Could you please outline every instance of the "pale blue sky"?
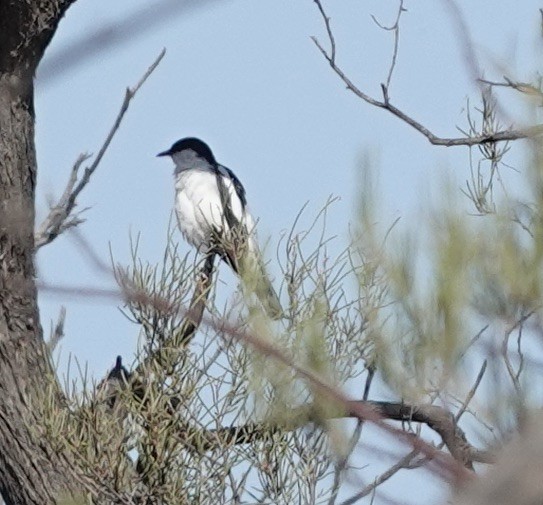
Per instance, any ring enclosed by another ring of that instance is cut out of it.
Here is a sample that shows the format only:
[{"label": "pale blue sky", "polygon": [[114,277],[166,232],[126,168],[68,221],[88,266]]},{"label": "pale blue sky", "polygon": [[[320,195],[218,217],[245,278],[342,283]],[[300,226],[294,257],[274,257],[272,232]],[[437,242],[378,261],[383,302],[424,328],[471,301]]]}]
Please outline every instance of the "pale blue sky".
[{"label": "pale blue sky", "polygon": [[[186,11],[140,36],[134,32],[124,44],[94,56],[56,79],[37,80],[38,222],[46,214],[46,195],[59,195],[79,152],[97,152],[118,111],[127,85],[133,85],[164,46],[168,54],[134,100],[112,145],[79,202],[80,207],[91,207],[80,230],[106,262],[111,244],[116,261],[129,263],[129,232],[141,232],[140,257],[151,262],[160,262],[173,200],[172,164],[154,156],[182,136],[198,136],[209,143],[219,161],[234,170],[245,186],[253,214],[259,218],[259,236],[271,239],[271,252],[306,200],[310,202],[308,216],[313,216],[331,194],[341,197],[330,213],[330,234],[339,234],[338,250],[346,243],[349,224],[355,217],[363,153],[372,155],[379,184],[380,221],[385,225],[402,215],[402,226],[409,227],[430,199],[440,198],[434,191],[445,174],[460,182],[468,177],[468,149],[432,147],[422,136],[386,112],[370,107],[345,89],[309,39],[315,34],[327,45],[322,21],[312,0],[216,0],[203,7]],[[402,16],[399,59],[390,91],[391,101],[441,136],[457,136],[456,125],[465,126],[465,98],[477,99],[477,89],[469,80],[461,53],[462,45],[443,0],[406,0],[407,12]],[[530,80],[538,62],[539,1],[508,1],[459,0],[487,78],[499,79],[504,72],[521,80]],[[99,379],[112,365],[118,353],[129,363],[136,347],[137,328],[124,319],[112,301],[72,299],[43,293],[40,297],[42,323],[47,335],[50,320],[56,318],[61,303],[67,307],[66,336],[61,345],[61,372],[71,353]],[[339,64],[362,89],[378,97],[390,63],[392,37],[372,23],[371,13],[386,25],[394,21],[397,1],[325,1],[336,37]],[[68,11],[44,61],[83,35],[149,5],[145,0],[80,0]],[[91,266],[68,237],[61,237],[38,253],[39,278],[49,283],[109,287],[113,283]],[[514,184],[521,177],[512,172],[506,175]],[[235,283],[220,288],[226,297]]]}]

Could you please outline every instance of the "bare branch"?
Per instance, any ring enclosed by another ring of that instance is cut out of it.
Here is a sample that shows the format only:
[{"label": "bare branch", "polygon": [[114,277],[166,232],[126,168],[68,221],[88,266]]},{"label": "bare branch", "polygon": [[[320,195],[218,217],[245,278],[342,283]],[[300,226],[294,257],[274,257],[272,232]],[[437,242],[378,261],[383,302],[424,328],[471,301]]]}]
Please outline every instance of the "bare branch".
[{"label": "bare branch", "polygon": [[[334,481],[330,499],[327,505],[332,505],[336,502],[341,482],[341,476],[347,465],[349,459],[360,439],[362,432],[364,421],[359,419],[352,436],[350,436],[349,445],[345,454],[337,463],[334,472]],[[367,401],[369,396],[369,392],[375,375],[375,367],[371,365],[368,369],[368,373],[365,384],[362,400]]]},{"label": "bare branch", "polygon": [[526,95],[539,98],[543,98],[543,92],[535,87],[531,84],[523,82],[518,82],[511,79],[506,76],[503,76],[504,82],[500,82],[492,81],[484,79],[479,79],[479,82],[492,87],[505,87],[510,88]]},{"label": "bare branch", "polygon": [[453,415],[445,408],[435,405],[428,404],[424,405],[410,405],[401,403],[383,402],[369,402],[383,418],[392,420],[422,423],[438,433],[451,454],[456,460],[461,462],[471,469],[474,461],[473,457],[476,453],[480,458],[482,455],[479,451],[469,444],[463,431],[459,428]]},{"label": "bare branch", "polygon": [[60,341],[64,336],[64,327],[66,315],[66,310],[65,306],[61,306],[58,319],[54,329],[51,334],[50,338],[47,344],[50,352],[54,350]]},{"label": "bare branch", "polygon": [[486,371],[487,365],[487,360],[484,360],[480,370],[476,378],[475,382],[473,386],[468,393],[455,417],[455,422],[458,423],[461,417],[467,409],[469,404],[473,398],[479,386]]},{"label": "bare branch", "polygon": [[65,230],[84,221],[73,214],[69,220],[69,216],[66,212],[70,196],[72,193],[76,183],[79,169],[83,163],[91,157],[89,154],[80,154],[72,168],[70,177],[62,195],[56,204],[50,206],[50,211],[48,215],[41,224],[35,234],[35,248],[36,250],[50,242]]},{"label": "bare branch", "polygon": [[132,99],[161,61],[165,54],[164,48],[134,87],[126,89],[125,96],[119,112],[112,127],[93,162],[90,166],[86,167],[81,178],[77,183],[78,172],[83,162],[91,157],[86,154],[80,154],[73,167],[66,187],[59,201],[51,209],[48,215],[39,227],[35,235],[35,248],[37,249],[51,242],[67,229],[73,227],[82,222],[80,218],[71,214],[76,206],[76,199],[89,182],[92,175],[99,165],[111,142],[119,128]]},{"label": "bare branch", "polygon": [[315,37],[311,38],[321,53],[333,70],[339,77],[350,91],[370,105],[386,110],[413,128],[427,138],[430,143],[434,145],[450,147],[453,146],[472,146],[484,144],[491,142],[498,142],[532,138],[543,135],[543,124],[533,126],[519,129],[508,129],[496,132],[484,132],[478,135],[455,138],[440,137],[431,132],[430,130],[398,108],[391,103],[388,96],[388,85],[382,85],[384,97],[383,101],[374,98],[364,92],[352,82],[337,64],[335,58],[335,47],[333,56],[327,52]]},{"label": "bare branch", "polygon": [[341,505],[351,505],[355,503],[359,500],[373,492],[376,488],[389,479],[400,470],[407,467],[412,460],[417,456],[418,452],[417,450],[413,450],[403,457],[396,463],[376,478],[372,483],[368,485],[351,497],[342,502]]},{"label": "bare branch", "polygon": [[376,25],[380,28],[386,31],[392,31],[394,35],[393,53],[392,56],[391,63],[385,84],[383,85],[384,91],[384,95],[388,98],[388,92],[393,73],[396,65],[397,58],[399,47],[400,24],[400,20],[402,13],[406,11],[403,5],[404,1],[400,0],[400,2],[396,18],[392,26],[388,27],[379,22],[374,15],[371,16]]},{"label": "bare branch", "polygon": [[[336,50],[336,46],[334,37],[331,29],[330,18],[326,14],[320,0],[313,0],[317,6],[325,24],[330,44],[330,59],[335,62]],[[312,37],[316,44],[317,42],[316,37]]]}]

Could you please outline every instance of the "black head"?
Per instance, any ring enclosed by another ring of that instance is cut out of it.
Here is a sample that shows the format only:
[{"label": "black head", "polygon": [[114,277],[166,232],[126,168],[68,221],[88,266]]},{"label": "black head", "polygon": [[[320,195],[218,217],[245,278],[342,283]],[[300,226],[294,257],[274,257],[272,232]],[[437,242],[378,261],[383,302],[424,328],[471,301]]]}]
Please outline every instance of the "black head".
[{"label": "black head", "polygon": [[171,156],[185,150],[192,150],[200,157],[204,159],[211,164],[216,164],[216,161],[212,152],[208,145],[198,138],[188,137],[189,138],[184,138],[174,143],[169,150],[163,151],[156,156]]}]

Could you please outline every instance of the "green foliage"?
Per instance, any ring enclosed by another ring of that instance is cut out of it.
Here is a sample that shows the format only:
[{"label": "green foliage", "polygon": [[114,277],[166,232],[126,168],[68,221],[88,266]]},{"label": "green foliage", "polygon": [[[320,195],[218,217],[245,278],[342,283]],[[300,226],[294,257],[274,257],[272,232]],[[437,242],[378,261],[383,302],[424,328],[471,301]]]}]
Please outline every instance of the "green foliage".
[{"label": "green foliage", "polygon": [[[119,282],[133,293],[122,312],[140,328],[140,346],[130,378],[93,385],[83,376],[83,390],[71,393],[65,400],[71,407],[60,416],[52,401],[46,414],[49,436],[59,449],[67,449],[87,475],[100,476],[104,495],[116,495],[120,499],[152,497],[162,503],[226,503],[234,496],[258,497],[272,503],[312,503],[317,495],[324,499],[329,490],[324,483],[333,470],[330,447],[338,454],[345,452],[346,440],[326,419],[339,409],[286,366],[258,351],[236,343],[212,324],[201,324],[197,333],[181,343],[176,337],[187,316],[181,308],[189,305],[201,264],[187,256],[179,258],[176,239],[170,231],[162,260],[157,264],[144,263],[138,256],[139,237],[133,244],[133,262],[129,268],[115,267]],[[217,305],[214,289],[208,299],[206,311],[216,317],[233,316],[241,329],[275,345],[302,366],[317,373],[325,381],[336,385],[363,374],[372,349],[366,337],[359,276],[366,275],[349,248],[332,255],[337,246],[326,234],[326,218],[331,200],[305,230],[292,229],[279,246],[278,256],[284,281],[281,291],[286,295],[285,318],[279,322],[270,320],[248,288],[251,279],[244,279],[246,310],[228,300],[224,306]],[[229,426],[251,426],[245,443],[236,443]],[[300,226],[300,215],[295,226]]]},{"label": "green foliage", "polygon": [[[396,224],[380,223],[370,158],[362,160],[363,190],[353,242],[343,249],[327,230],[327,216],[334,208],[332,198],[304,230],[302,211],[276,249],[281,275],[275,286],[282,295],[284,319],[271,320],[254,293],[265,267],[245,268],[239,292],[225,302],[218,302],[215,281],[202,297],[206,315],[193,332],[187,330],[195,316],[191,311],[207,263],[179,254],[176,237],[170,229],[164,254],[159,264],[145,263],[138,256],[138,239],[133,244],[133,262],[128,268],[115,267],[119,282],[131,294],[122,312],[140,329],[140,343],[131,376],[94,385],[83,379],[83,391],[69,393],[63,400],[70,408],[59,411],[54,391],[44,407],[47,434],[58,451],[67,450],[86,474],[98,477],[104,497],[178,504],[214,504],[240,500],[273,503],[313,503],[326,500],[336,492],[329,484],[333,474],[337,487],[350,453],[357,445],[362,422],[350,439],[343,425],[331,419],[345,415],[345,406],[325,393],[307,374],[332,387],[356,387],[356,398],[362,398],[361,376],[366,377],[366,395],[375,373],[398,398],[421,403],[442,403],[456,408],[455,419],[470,411],[482,437],[508,430],[516,415],[528,404],[523,329],[527,319],[541,310],[543,239],[543,164],[536,148],[530,172],[532,199],[523,203],[524,215],[516,214],[517,202],[496,199],[493,188],[506,150],[489,142],[478,150],[490,169],[473,177],[465,194],[479,214],[470,216],[452,184],[444,185],[439,207],[427,211],[428,220],[400,234]],[[486,387],[500,404],[469,410],[490,358],[497,371]],[[483,125],[496,125],[491,96],[483,96]],[[230,318],[241,337],[236,341],[219,323]],[[479,370],[475,385],[468,384],[464,376]],[[244,345],[243,334],[255,337],[251,345]],[[420,431],[406,424],[405,428],[420,437]]]},{"label": "green foliage", "polygon": [[[367,333],[374,346],[377,366],[388,386],[408,401],[433,401],[437,399],[462,406],[468,388],[465,382],[466,372],[491,359],[496,376],[485,384],[492,400],[479,409],[480,428],[491,420],[501,427],[509,426],[520,408],[526,409],[534,395],[523,386],[521,378],[538,377],[537,366],[528,366],[524,348],[536,345],[542,294],[543,221],[540,216],[543,205],[543,160],[539,146],[535,142],[528,144],[532,162],[524,168],[530,184],[524,201],[512,200],[505,192],[498,200],[494,186],[504,166],[503,156],[508,152],[508,146],[489,142],[474,148],[480,155],[477,175],[468,183],[465,195],[478,214],[472,215],[451,183],[444,184],[438,206],[426,209],[425,219],[419,221],[417,227],[408,226],[403,235],[379,222],[373,195],[380,193],[371,182],[371,163],[366,159],[361,166],[364,179],[357,246],[381,280],[377,284],[386,286],[381,308],[368,317]],[[495,100],[485,91],[481,111],[483,131],[493,131],[497,126]],[[478,130],[473,118],[469,117],[471,134]],[[533,322],[532,331],[525,331],[528,318]],[[517,342],[511,346],[514,334]]]}]

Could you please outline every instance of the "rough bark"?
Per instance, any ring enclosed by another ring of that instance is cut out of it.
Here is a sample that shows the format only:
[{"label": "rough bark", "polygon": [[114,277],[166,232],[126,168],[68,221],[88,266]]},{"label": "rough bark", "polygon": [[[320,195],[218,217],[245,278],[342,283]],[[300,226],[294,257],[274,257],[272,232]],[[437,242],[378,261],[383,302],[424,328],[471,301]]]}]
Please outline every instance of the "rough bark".
[{"label": "rough bark", "polygon": [[44,398],[50,374],[47,352],[43,343],[37,304],[37,294],[34,278],[34,195],[37,170],[34,141],[33,78],[35,70],[53,34],[62,15],[71,2],[53,1],[24,2],[9,0],[0,0],[0,491],[6,504],[41,504],[56,503],[76,490],[74,474],[64,456],[52,450],[43,434],[38,401]]}]

